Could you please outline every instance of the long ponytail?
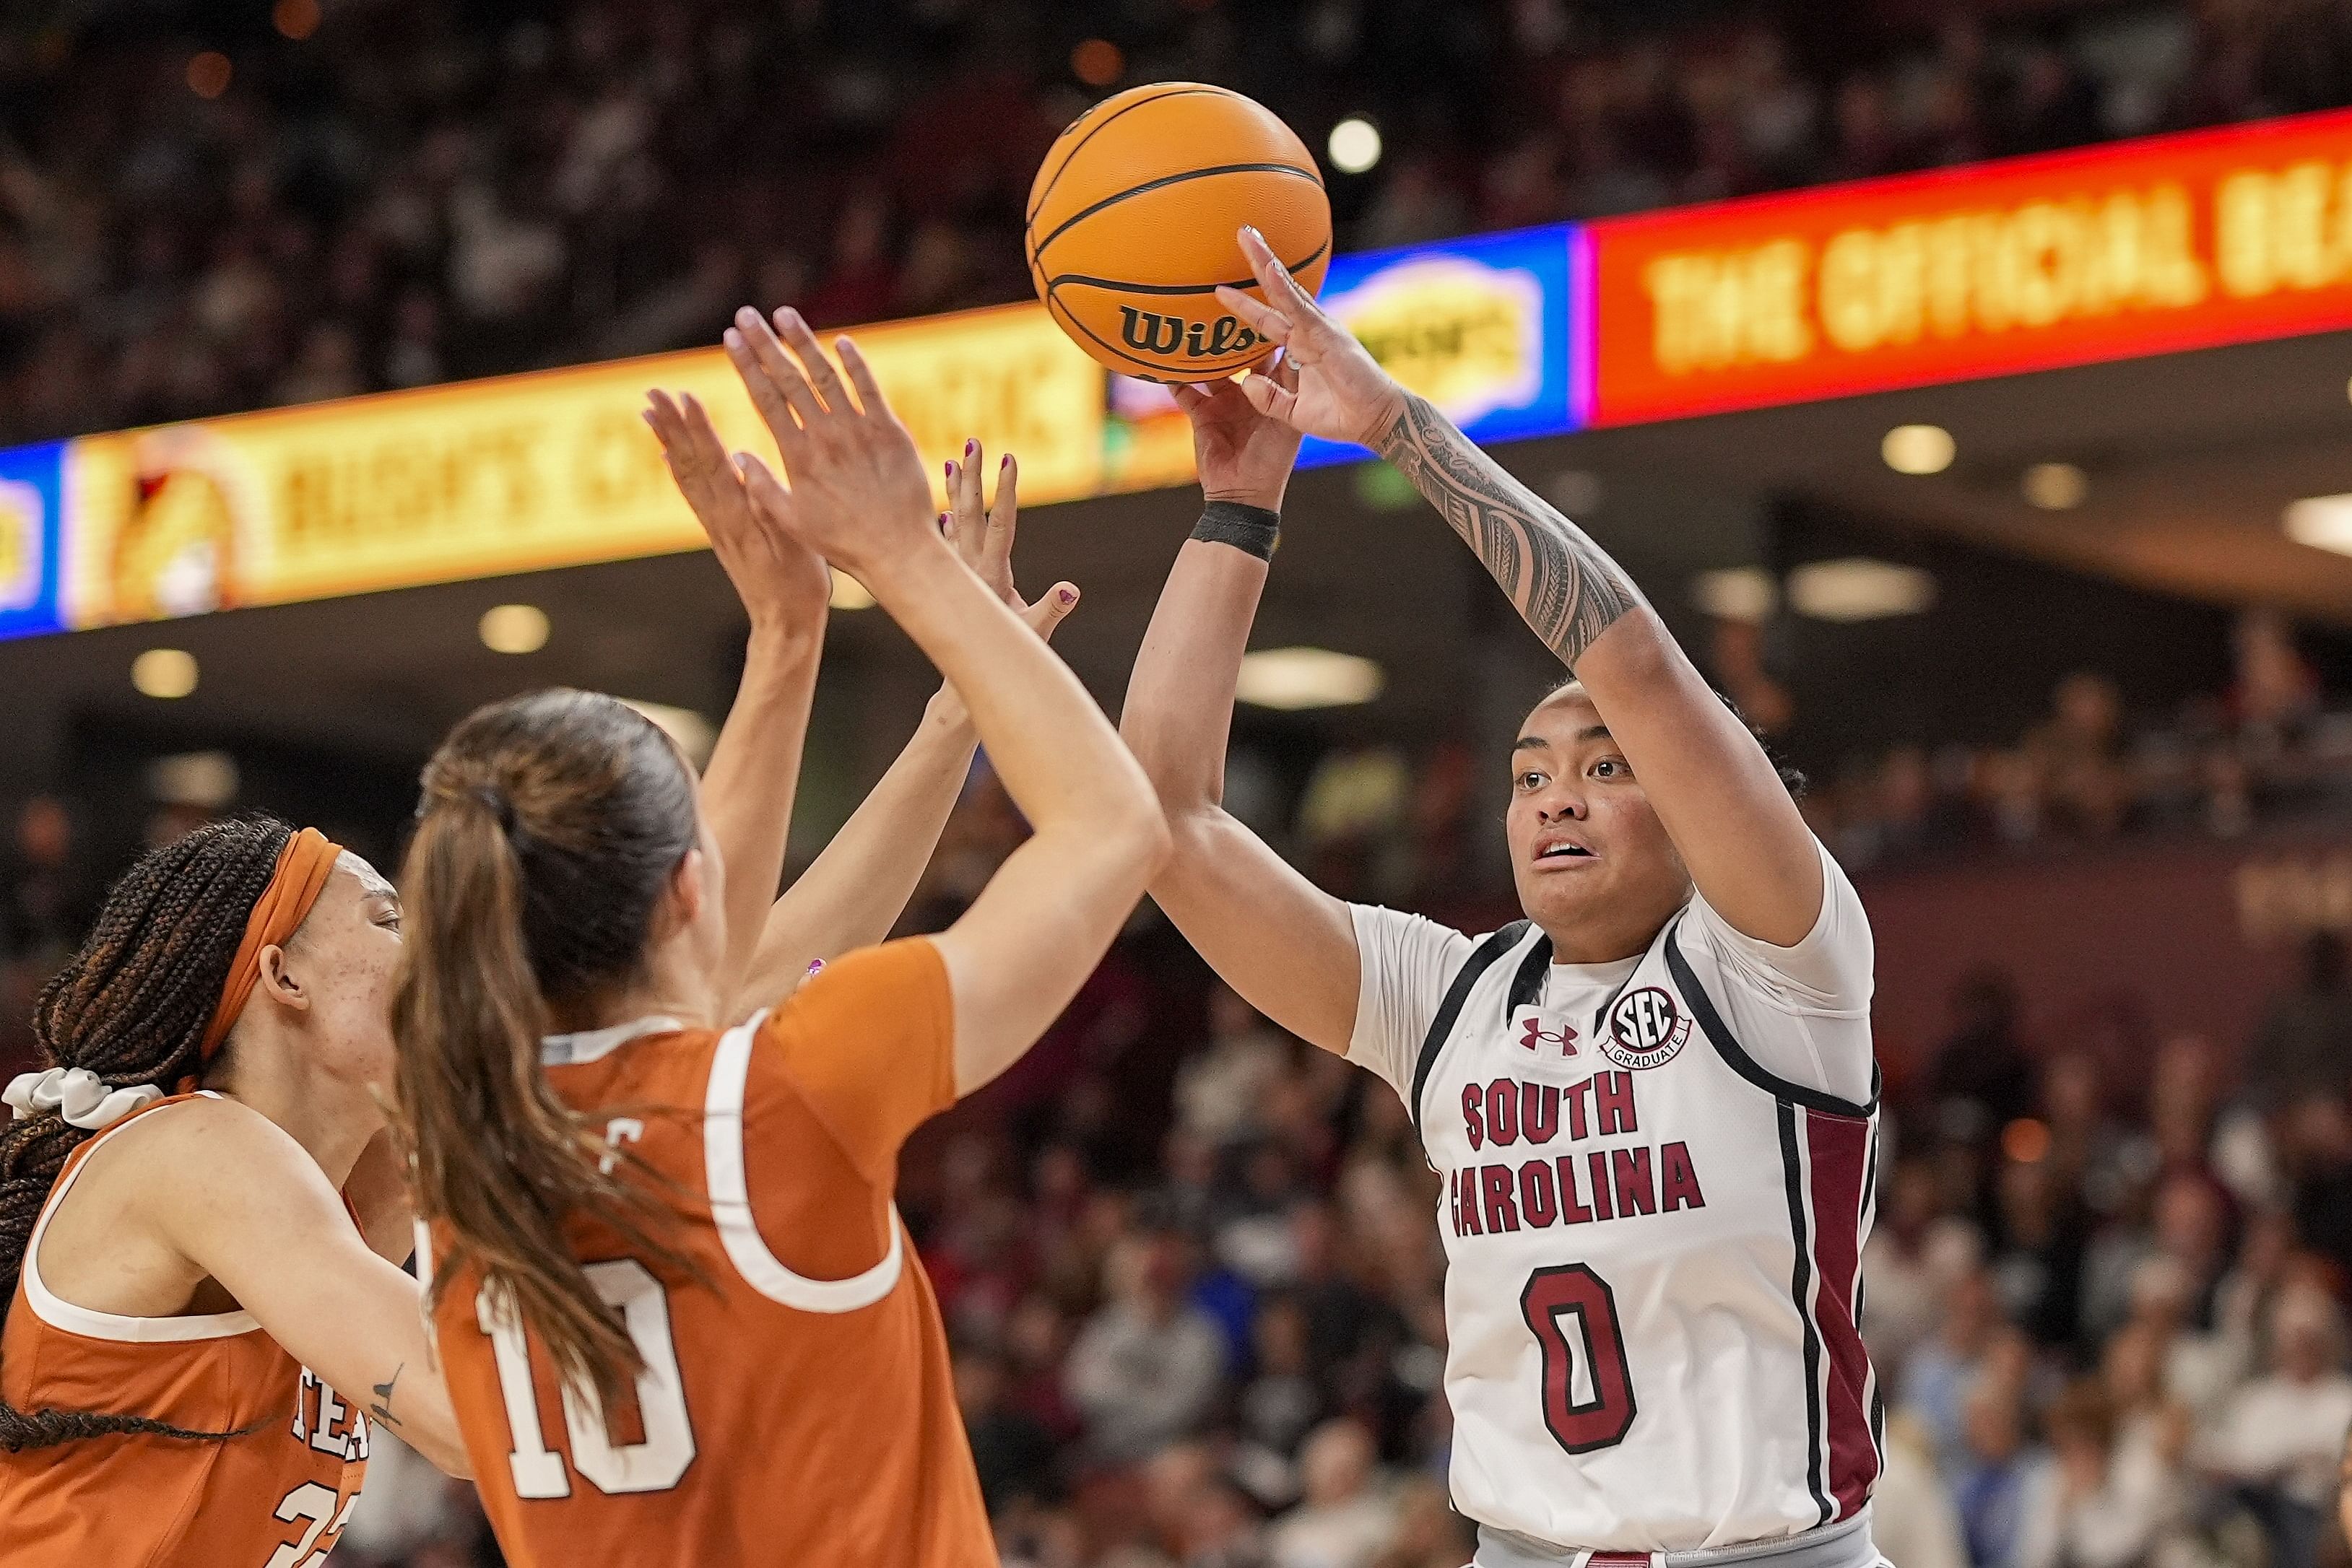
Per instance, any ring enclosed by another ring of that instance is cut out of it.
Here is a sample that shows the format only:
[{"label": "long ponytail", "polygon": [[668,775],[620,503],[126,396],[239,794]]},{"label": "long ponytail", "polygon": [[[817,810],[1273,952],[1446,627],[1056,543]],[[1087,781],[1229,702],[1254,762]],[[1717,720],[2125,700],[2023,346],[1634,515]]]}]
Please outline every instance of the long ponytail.
[{"label": "long ponytail", "polygon": [[451,1243],[434,1263],[434,1300],[469,1264],[541,1339],[567,1380],[599,1391],[609,1411],[642,1362],[616,1313],[601,1300],[564,1238],[567,1221],[588,1217],[617,1231],[633,1248],[685,1266],[660,1234],[667,1212],[634,1163],[609,1158],[597,1124],[563,1103],[546,1082],[540,1055],[554,1006],[578,1012],[640,972],[661,898],[697,835],[691,781],[683,762],[650,722],[613,699],[559,690],[492,706],[462,723],[426,766],[419,824],[403,869],[404,970],[392,1004],[399,1116],[412,1153],[420,1216],[446,1226]]},{"label": "long ponytail", "polygon": [[[32,1024],[36,1041],[46,1066],[86,1069],[116,1088],[150,1083],[168,1090],[201,1069],[201,1043],[254,906],[265,891],[293,829],[282,821],[265,818],[208,824],[143,857],[111,887],[89,937],[38,994]],[[73,1151],[93,1134],[51,1113],[16,1117],[0,1128],[0,1318],[8,1312],[38,1217]],[[0,1450],[20,1452],[90,1436],[133,1433],[192,1440],[215,1440],[236,1434],[192,1431],[136,1416],[50,1409],[20,1412],[0,1399]]]}]

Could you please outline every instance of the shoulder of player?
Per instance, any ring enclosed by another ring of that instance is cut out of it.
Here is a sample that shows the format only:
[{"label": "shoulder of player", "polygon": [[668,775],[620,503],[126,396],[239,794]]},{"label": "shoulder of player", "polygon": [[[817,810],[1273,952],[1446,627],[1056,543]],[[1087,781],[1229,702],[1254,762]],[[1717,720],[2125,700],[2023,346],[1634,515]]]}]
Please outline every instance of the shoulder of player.
[{"label": "shoulder of player", "polygon": [[231,1097],[200,1096],[149,1112],[89,1157],[103,1164],[103,1176],[125,1196],[124,1212],[144,1220],[167,1238],[202,1228],[223,1218],[249,1217],[261,1206],[287,1218],[312,1199],[341,1206],[324,1173],[298,1140],[259,1111]]},{"label": "shoulder of player", "polygon": [[856,949],[817,968],[780,998],[755,1010],[743,1023],[752,1025],[762,1039],[782,1033],[829,1010],[870,1000],[903,1004],[916,1002],[924,989],[935,990],[937,1002],[945,1007],[949,1002],[947,958],[939,943],[927,936],[912,936]]}]

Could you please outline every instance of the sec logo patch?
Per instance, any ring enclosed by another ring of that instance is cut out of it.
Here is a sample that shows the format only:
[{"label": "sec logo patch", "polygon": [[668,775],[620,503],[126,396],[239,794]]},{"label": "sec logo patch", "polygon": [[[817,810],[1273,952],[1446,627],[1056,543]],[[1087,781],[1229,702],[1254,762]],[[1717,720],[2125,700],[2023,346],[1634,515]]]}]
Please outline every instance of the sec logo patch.
[{"label": "sec logo patch", "polygon": [[1663,1065],[1680,1052],[1688,1039],[1692,1021],[1682,1015],[1672,993],[1654,985],[1629,991],[1613,1002],[1607,1014],[1608,1030],[1599,1044],[1603,1056],[1627,1070],[1643,1070]]}]

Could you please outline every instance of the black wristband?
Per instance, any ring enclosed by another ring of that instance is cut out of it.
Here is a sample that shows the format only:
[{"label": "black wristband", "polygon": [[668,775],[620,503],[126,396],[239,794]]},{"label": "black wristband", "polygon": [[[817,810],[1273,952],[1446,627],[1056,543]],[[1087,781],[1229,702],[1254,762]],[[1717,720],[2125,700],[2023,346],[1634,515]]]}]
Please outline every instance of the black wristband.
[{"label": "black wristband", "polygon": [[1207,503],[1190,537],[1195,539],[1229,545],[1264,560],[1270,562],[1278,542],[1279,513],[1234,502],[1212,500]]}]

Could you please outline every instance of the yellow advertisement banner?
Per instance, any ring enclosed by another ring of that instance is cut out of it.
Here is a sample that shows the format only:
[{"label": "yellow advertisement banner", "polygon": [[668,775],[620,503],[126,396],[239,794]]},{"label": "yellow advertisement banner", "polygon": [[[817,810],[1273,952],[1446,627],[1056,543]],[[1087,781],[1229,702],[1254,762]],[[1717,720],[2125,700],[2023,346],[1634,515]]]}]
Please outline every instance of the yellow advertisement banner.
[{"label": "yellow advertisement banner", "polygon": [[[706,403],[728,444],[773,459],[775,448],[723,354],[715,349],[85,438],[69,444],[64,478],[68,531],[61,591],[63,624],[78,628],[632,558],[698,547],[702,535],[668,479],[656,440],[638,416],[648,387],[692,393]],[[941,465],[971,436],[1020,457],[1024,501],[1040,503],[1094,495],[1105,487],[1105,375],[1034,305],[1027,305],[857,329],[856,339],[941,486]]]}]

